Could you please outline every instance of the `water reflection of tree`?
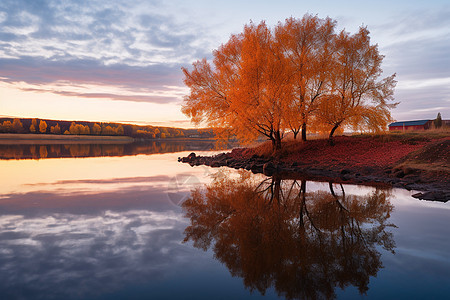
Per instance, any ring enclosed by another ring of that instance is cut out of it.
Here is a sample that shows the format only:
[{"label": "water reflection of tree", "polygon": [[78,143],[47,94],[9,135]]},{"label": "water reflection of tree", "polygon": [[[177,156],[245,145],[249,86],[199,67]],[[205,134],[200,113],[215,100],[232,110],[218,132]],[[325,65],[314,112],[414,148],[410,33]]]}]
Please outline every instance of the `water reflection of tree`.
[{"label": "water reflection of tree", "polygon": [[191,223],[185,230],[185,241],[193,240],[194,246],[205,250],[212,246],[216,258],[227,266],[233,276],[242,277],[246,287],[264,294],[267,289],[273,286],[279,295],[289,299],[300,298],[335,298],[335,287],[343,288],[349,285],[356,286],[361,294],[367,293],[370,276],[375,276],[382,265],[377,245],[392,252],[395,246],[392,234],[387,229],[393,225],[387,223],[393,207],[390,203],[388,191],[377,190],[365,196],[347,195],[342,185],[336,186],[330,183],[328,191],[306,192],[306,181],[286,180],[274,177],[258,182],[248,173],[242,171],[240,179],[232,179],[224,173],[218,173],[211,184],[204,189],[194,190],[183,206]]}]

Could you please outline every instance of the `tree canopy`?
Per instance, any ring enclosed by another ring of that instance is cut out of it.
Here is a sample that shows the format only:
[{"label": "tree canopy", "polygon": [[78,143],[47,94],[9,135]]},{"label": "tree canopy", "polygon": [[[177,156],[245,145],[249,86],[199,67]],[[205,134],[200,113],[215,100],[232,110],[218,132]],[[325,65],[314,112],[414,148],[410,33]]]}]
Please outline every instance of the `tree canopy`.
[{"label": "tree canopy", "polygon": [[252,23],[245,25],[242,33],[232,35],[228,41],[213,52],[212,64],[205,59],[194,61],[192,71],[182,67],[185,83],[190,89],[190,94],[185,96],[182,111],[195,123],[205,122],[210,126],[234,134],[242,141],[252,141],[262,135],[271,140],[274,150],[281,149],[281,140],[287,131],[293,131],[294,139],[301,130],[303,140],[306,140],[307,128],[316,131],[329,131],[330,142],[337,128],[349,126],[355,129],[374,131],[384,130],[391,120],[390,111],[396,104],[392,103],[395,84],[395,74],[380,80],[383,56],[379,54],[377,45],[371,45],[367,27],[361,27],[357,33],[351,34],[343,30],[339,33],[335,33],[336,21],[329,18],[324,19],[307,14],[301,19],[289,18],[272,29],[268,27],[264,21],[258,24]]}]

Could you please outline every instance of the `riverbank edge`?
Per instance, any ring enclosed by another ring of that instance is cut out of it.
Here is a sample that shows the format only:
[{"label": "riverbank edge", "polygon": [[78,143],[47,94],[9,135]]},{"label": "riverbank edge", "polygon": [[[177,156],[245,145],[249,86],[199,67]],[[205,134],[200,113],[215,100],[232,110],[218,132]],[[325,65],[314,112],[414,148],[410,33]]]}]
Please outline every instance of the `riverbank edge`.
[{"label": "riverbank edge", "polygon": [[105,136],[83,135],[70,135],[48,134],[29,134],[7,133],[0,133],[0,142],[23,141],[108,141],[127,142],[131,142],[135,139],[125,136]]},{"label": "riverbank edge", "polygon": [[446,202],[450,200],[450,186],[449,182],[439,180],[436,176],[430,176],[430,174],[406,174],[402,171],[400,172],[394,168],[390,167],[383,168],[347,166],[339,170],[333,170],[331,167],[321,166],[320,167],[306,163],[297,162],[289,163],[278,160],[275,158],[266,158],[255,155],[249,158],[243,156],[239,157],[231,152],[226,152],[211,156],[198,156],[193,152],[186,157],[179,157],[178,162],[187,163],[192,166],[198,166],[203,165],[215,168],[226,167],[237,169],[244,169],[256,174],[263,174],[267,176],[279,176],[285,179],[304,179],[320,181],[331,181],[335,183],[377,186],[389,188],[389,187],[400,188],[408,190],[419,191],[411,196],[423,200]]},{"label": "riverbank edge", "polygon": [[0,144],[8,144],[6,145],[15,144],[70,144],[74,143],[81,144],[123,144],[137,142],[164,142],[168,141],[172,142],[216,142],[216,138],[182,138],[150,139],[143,139],[126,136],[105,136],[83,135],[68,135],[46,134],[27,134],[5,133],[0,133]]}]

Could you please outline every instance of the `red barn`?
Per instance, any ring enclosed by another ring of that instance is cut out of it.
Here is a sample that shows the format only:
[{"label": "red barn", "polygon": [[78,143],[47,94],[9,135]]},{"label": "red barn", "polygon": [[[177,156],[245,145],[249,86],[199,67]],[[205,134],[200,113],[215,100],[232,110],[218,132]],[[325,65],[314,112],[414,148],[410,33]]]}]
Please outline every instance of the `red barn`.
[{"label": "red barn", "polygon": [[389,126],[389,131],[401,131],[420,130],[425,130],[430,129],[431,125],[432,127],[433,120],[418,120],[414,121],[404,121],[391,123]]}]

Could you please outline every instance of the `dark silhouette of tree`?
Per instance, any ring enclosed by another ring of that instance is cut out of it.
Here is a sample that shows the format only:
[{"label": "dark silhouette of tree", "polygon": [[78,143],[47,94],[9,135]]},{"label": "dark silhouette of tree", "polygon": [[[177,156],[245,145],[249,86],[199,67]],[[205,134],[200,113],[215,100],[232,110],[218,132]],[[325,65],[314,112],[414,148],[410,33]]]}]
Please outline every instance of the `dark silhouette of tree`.
[{"label": "dark silhouette of tree", "polygon": [[375,276],[382,266],[381,255],[375,246],[380,245],[385,249],[392,252],[395,246],[392,234],[386,229],[394,225],[387,223],[393,208],[389,201],[388,191],[378,190],[364,196],[346,195],[342,185],[335,191],[336,185],[330,184],[330,191],[306,192],[306,181],[284,180],[278,176],[257,181],[247,172],[243,171],[239,179],[232,179],[222,172],[217,173],[213,182],[204,189],[199,188],[192,191],[190,198],[182,204],[191,224],[185,229],[185,242],[192,241],[195,247],[205,250],[211,247],[217,259],[226,265],[232,275],[241,277],[246,287],[264,294],[268,288],[273,287],[279,295],[288,299],[300,299],[335,298],[335,287],[345,288],[350,285],[357,287],[361,294],[367,293],[370,277]]},{"label": "dark silhouette of tree", "polygon": [[440,112],[437,115],[436,119],[434,120],[434,124],[435,128],[439,128],[442,127],[442,120]]}]

